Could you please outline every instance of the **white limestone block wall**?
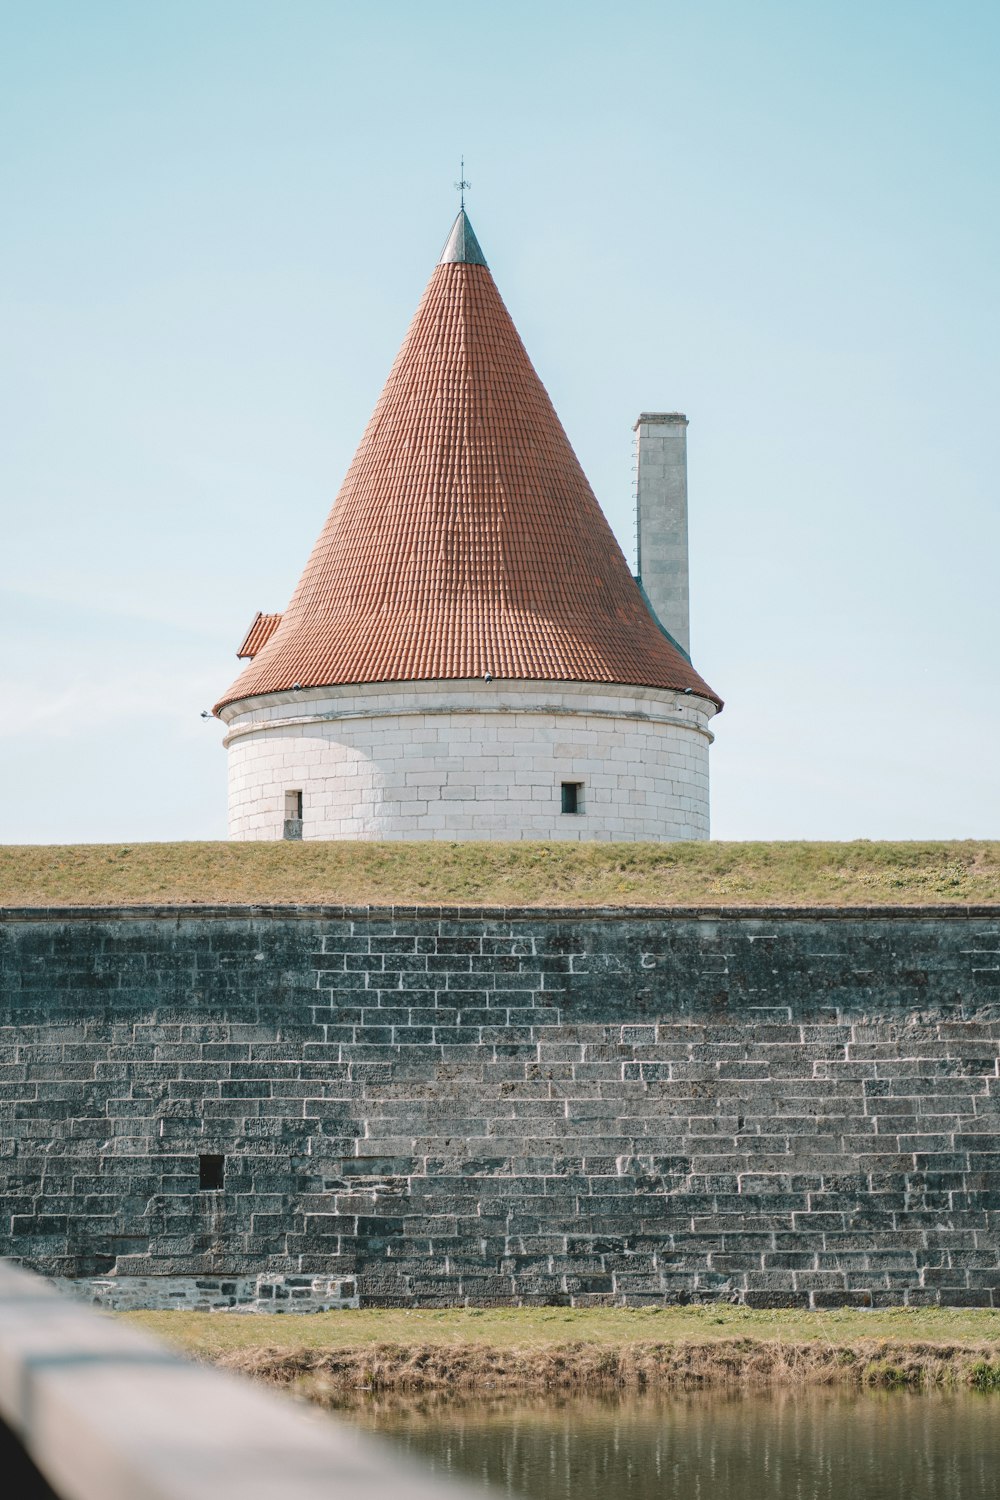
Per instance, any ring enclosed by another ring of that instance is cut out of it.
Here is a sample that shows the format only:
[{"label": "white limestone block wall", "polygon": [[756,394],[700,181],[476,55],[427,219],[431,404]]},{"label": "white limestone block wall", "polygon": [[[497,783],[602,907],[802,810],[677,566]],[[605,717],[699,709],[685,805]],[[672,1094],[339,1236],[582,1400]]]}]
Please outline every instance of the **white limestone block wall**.
[{"label": "white limestone block wall", "polygon": [[[563,683],[440,681],[306,690],[270,695],[229,705],[221,712],[228,728],[230,838],[241,840],[281,840],[297,792],[301,792],[303,839],[419,839],[660,840],[705,839],[709,836],[708,725],[716,706],[696,696],[644,688]],[[578,787],[578,812],[562,812],[562,784]]]}]

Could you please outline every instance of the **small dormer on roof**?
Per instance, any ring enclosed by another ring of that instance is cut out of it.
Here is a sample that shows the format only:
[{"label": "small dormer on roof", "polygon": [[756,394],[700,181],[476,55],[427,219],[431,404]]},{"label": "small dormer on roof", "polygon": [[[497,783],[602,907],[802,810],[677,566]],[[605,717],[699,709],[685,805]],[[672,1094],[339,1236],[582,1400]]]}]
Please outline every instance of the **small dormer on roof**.
[{"label": "small dormer on roof", "polygon": [[258,655],[282,619],[281,613],[265,613],[258,611],[237,652],[238,659],[251,660]]}]

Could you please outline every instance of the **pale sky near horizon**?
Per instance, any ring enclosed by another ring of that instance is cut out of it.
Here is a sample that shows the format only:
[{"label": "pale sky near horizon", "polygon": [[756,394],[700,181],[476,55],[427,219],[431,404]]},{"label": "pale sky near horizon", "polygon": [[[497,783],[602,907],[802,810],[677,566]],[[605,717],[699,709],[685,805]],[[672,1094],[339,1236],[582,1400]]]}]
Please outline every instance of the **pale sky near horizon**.
[{"label": "pale sky near horizon", "polygon": [[996,435],[998,399],[997,190],[999,8],[966,0],[663,3],[345,4],[322,0],[0,1],[2,409],[0,594],[6,649],[0,657],[0,843],[224,838],[225,768],[221,725],[199,718],[236,675],[235,649],[257,609],[283,609],[350,461],[455,213],[459,155],[465,152],[469,214],[506,303],[626,554],[632,556],[631,427],[640,409],[688,413],[694,663],[726,701],[712,754],[713,835],[719,838],[1000,837]]}]

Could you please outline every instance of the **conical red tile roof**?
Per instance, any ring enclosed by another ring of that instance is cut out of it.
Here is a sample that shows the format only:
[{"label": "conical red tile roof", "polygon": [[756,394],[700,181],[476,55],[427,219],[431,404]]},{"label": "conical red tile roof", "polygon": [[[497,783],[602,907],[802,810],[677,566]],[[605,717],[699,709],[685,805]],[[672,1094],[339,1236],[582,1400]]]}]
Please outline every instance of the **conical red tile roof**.
[{"label": "conical red tile roof", "polygon": [[481,678],[608,683],[691,690],[721,705],[719,699],[664,635],[650,614],[493,281],[463,212],[435,269],[335,503],[278,627],[218,704],[302,686]]}]

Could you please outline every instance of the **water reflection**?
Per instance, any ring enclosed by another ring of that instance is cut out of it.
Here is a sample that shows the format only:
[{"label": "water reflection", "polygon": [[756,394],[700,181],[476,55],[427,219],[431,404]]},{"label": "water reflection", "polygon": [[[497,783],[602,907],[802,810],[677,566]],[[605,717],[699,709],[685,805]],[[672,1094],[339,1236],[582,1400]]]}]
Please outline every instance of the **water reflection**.
[{"label": "water reflection", "polygon": [[710,1394],[664,1398],[630,1398],[619,1403],[584,1400],[465,1405],[420,1403],[372,1405],[352,1412],[350,1418],[392,1439],[438,1471],[477,1477],[510,1494],[537,1500],[810,1500],[996,1500],[1000,1493],[1000,1397],[963,1393],[949,1396],[888,1393],[858,1396],[822,1391],[731,1397]]}]

